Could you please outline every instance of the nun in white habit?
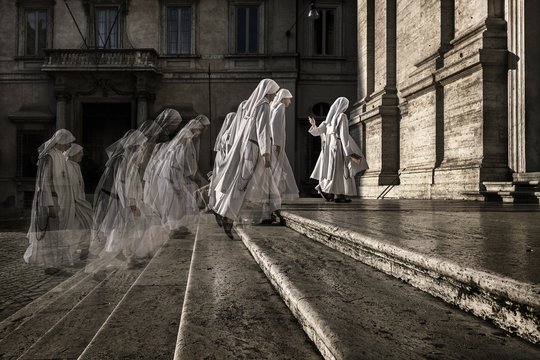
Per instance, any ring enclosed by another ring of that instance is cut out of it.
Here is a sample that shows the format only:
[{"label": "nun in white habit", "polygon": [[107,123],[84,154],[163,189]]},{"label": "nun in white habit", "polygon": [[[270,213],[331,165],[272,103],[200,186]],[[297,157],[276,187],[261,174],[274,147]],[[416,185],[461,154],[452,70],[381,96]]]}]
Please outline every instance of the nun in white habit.
[{"label": "nun in white habit", "polygon": [[232,224],[234,220],[238,219],[239,213],[246,200],[261,204],[268,200],[266,195],[274,191],[270,188],[275,185],[271,178],[271,151],[270,116],[270,103],[279,89],[278,84],[271,79],[263,79],[242,107],[242,117],[236,125],[234,143],[227,155],[223,169],[216,180],[216,191],[219,192],[214,210],[218,224],[222,223],[227,235],[232,238]]},{"label": "nun in white habit", "polygon": [[208,208],[212,209],[216,202],[215,183],[214,179],[216,179],[223,166],[226,156],[232,145],[234,139],[231,133],[231,125],[233,124],[236,114],[235,112],[229,112],[226,116],[219,133],[216,138],[214,149],[216,153],[213,168],[210,179],[209,189],[208,191],[209,197]]},{"label": "nun in white habit", "polygon": [[161,171],[158,177],[157,185],[160,196],[159,211],[161,215],[163,225],[170,231],[170,237],[181,237],[190,233],[189,226],[195,223],[199,210],[197,195],[200,185],[197,180],[199,171],[198,166],[199,152],[198,154],[197,140],[209,125],[209,119],[201,115],[191,121],[176,135],[169,145],[162,161]]},{"label": "nun in white habit", "polygon": [[158,176],[160,169],[158,168],[163,162],[161,161],[166,152],[171,139],[170,135],[174,133],[182,121],[182,117],[177,110],[166,108],[156,117],[155,122],[162,130],[158,137],[155,146],[153,146],[151,154],[143,175],[144,186],[143,193],[143,200],[150,210],[154,211],[159,217],[157,204],[159,204],[157,182]]},{"label": "nun in white habit", "polygon": [[122,164],[126,141],[135,130],[131,129],[126,132],[122,138],[105,149],[108,159],[105,165],[105,169],[96,188],[94,195],[93,207],[94,211],[90,249],[90,254],[97,256],[104,248],[107,239],[114,228],[120,205],[118,194],[116,193],[115,181],[121,162]]},{"label": "nun in white habit", "polygon": [[92,226],[92,221],[93,213],[91,205],[86,199],[84,187],[84,182],[79,164],[83,156],[83,147],[77,144],[72,144],[70,148],[63,153],[66,159],[67,174],[71,182],[72,197],[75,209],[75,214],[64,235],[66,236],[68,242],[72,242],[74,252],[80,250],[80,259],[83,260],[87,258],[90,238],[90,230]]},{"label": "nun in white habit", "polygon": [[118,212],[115,214],[107,214],[114,217],[113,228],[107,239],[104,252],[115,255],[122,254],[126,257],[128,266],[133,265],[136,257],[142,257],[147,255],[138,251],[141,247],[140,240],[144,226],[142,207],[142,184],[139,172],[139,167],[143,160],[145,152],[144,146],[147,141],[146,137],[140,130],[135,130],[126,137],[122,145],[124,149],[120,163],[118,167],[114,183],[114,190],[115,194],[118,198]]},{"label": "nun in white habit", "polygon": [[270,123],[272,138],[272,174],[279,193],[279,201],[275,206],[278,210],[281,206],[281,201],[290,201],[299,198],[299,191],[296,184],[293,171],[291,167],[285,150],[286,142],[286,118],[285,111],[292,101],[292,95],[288,89],[280,89],[271,105],[271,112]]},{"label": "nun in white habit", "polygon": [[319,136],[325,134],[326,143],[322,150],[315,167],[310,177],[319,180],[318,189],[326,200],[333,200],[339,203],[349,202],[352,201],[344,196],[353,196],[357,194],[356,184],[354,177],[360,171],[367,169],[367,164],[363,156],[359,147],[349,133],[348,117],[343,113],[347,110],[349,103],[348,99],[344,97],[340,97],[333,103],[325,120],[317,127],[315,121],[312,117],[308,118],[311,125],[309,132],[314,136]]},{"label": "nun in white habit", "polygon": [[57,272],[61,267],[72,265],[71,245],[62,234],[74,220],[75,210],[71,185],[71,180],[69,176],[63,151],[68,149],[75,138],[67,129],[60,129],[47,141],[38,148],[39,155],[38,159],[35,192],[32,206],[31,221],[27,237],[29,241],[29,245],[24,255],[25,262],[45,267],[45,272],[49,274]]}]

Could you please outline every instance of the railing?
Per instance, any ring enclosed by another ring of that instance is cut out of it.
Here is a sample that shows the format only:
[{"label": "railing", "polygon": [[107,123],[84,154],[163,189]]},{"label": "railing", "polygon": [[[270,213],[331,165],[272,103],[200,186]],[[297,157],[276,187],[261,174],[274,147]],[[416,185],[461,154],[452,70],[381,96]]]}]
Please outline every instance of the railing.
[{"label": "railing", "polygon": [[377,198],[378,199],[384,199],[385,196],[392,190],[399,180],[400,176],[406,169],[407,168],[403,168],[401,171],[400,169],[397,175],[392,181],[381,193]]},{"label": "railing", "polygon": [[65,70],[132,70],[157,71],[158,63],[158,53],[153,49],[54,49],[45,50],[46,57],[42,70],[46,71]]}]

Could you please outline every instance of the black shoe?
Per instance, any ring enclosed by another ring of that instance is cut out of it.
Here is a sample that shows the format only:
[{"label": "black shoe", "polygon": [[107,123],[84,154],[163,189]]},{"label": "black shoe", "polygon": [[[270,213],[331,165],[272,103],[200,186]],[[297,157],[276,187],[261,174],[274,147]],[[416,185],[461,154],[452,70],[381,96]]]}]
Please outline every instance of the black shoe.
[{"label": "black shoe", "polygon": [[326,193],[321,191],[321,195],[325,200],[325,201],[329,202],[334,200],[334,195],[332,194]]},{"label": "black shoe", "polygon": [[233,224],[233,220],[226,217],[223,217],[223,227],[224,231],[226,234],[231,240],[234,239],[233,233],[232,232]]},{"label": "black shoe", "polygon": [[79,259],[83,261],[88,259],[89,255],[89,250],[87,249],[82,249],[79,256]]},{"label": "black shoe", "polygon": [[214,211],[211,212],[214,214],[216,222],[217,223],[219,227],[223,227],[223,224],[224,220],[223,216],[220,215]]},{"label": "black shoe", "polygon": [[273,221],[270,217],[270,219],[265,219],[259,222],[257,225],[269,225],[273,223]]},{"label": "black shoe", "polygon": [[334,201],[334,202],[339,203],[347,203],[351,202],[351,199],[349,198],[344,197],[346,196],[338,196]]},{"label": "black shoe", "polygon": [[92,274],[92,279],[95,281],[100,282],[106,279],[107,277],[107,271],[102,269],[102,270],[97,271]]},{"label": "black shoe", "polygon": [[58,268],[53,267],[49,267],[44,269],[44,274],[49,275],[54,275],[60,273],[61,270]]}]

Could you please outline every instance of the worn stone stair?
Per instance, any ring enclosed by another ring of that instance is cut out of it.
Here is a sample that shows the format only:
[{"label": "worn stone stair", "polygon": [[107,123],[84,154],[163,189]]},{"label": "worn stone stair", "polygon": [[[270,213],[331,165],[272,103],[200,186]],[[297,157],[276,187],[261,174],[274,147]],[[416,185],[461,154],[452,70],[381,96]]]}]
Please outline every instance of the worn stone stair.
[{"label": "worn stone stair", "polygon": [[[461,359],[465,358],[484,359],[539,359],[540,349],[485,322],[450,305],[327,246],[290,229],[282,227],[245,226],[236,228],[244,243],[325,359],[373,359],[390,358]],[[362,250],[351,241],[349,251],[369,251],[364,246]],[[335,227],[332,232],[334,237],[339,234]],[[388,268],[401,266],[387,263]],[[289,223],[291,217],[283,214]]]},{"label": "worn stone stair", "polygon": [[115,359],[119,358],[168,359],[173,357],[182,303],[192,250],[194,235],[183,240],[171,239],[163,246],[144,268],[127,270],[123,269],[109,270],[104,280],[98,281],[82,270],[55,288],[0,323],[0,359]]},{"label": "worn stone stair", "polygon": [[[282,211],[281,214],[288,227],[341,253],[412,285],[422,290],[483,319],[487,319],[503,329],[516,334],[533,343],[538,343],[540,339],[540,286],[515,279],[499,274],[457,263],[449,259],[396,245],[384,238],[385,234],[381,232],[375,235],[367,229],[363,231],[351,229],[320,219],[314,219],[301,212]],[[418,228],[403,228],[403,231],[414,234]],[[435,236],[446,236],[441,233]]]},{"label": "worn stone stair", "polygon": [[97,287],[99,283],[93,282],[83,271],[79,271],[70,278],[54,288],[0,323],[0,358],[5,359],[17,358],[21,355],[50,330],[53,326],[64,318],[70,310]]},{"label": "worn stone stair", "polygon": [[203,215],[201,221],[195,245],[185,300],[182,311],[182,316],[174,359],[320,359],[320,355],[294,318],[257,264],[239,239],[230,240],[216,224],[212,216]]},{"label": "worn stone stair", "polygon": [[488,201],[501,201],[505,203],[540,203],[540,188],[538,180],[517,180],[517,179],[511,182],[483,182],[486,191],[480,191],[480,194]]},{"label": "worn stone stair", "polygon": [[321,359],[320,355],[240,240],[229,240],[215,222],[213,216],[201,215],[200,222],[191,235],[183,239],[169,239],[144,268],[129,270],[124,269],[108,270],[106,279],[98,281],[82,270],[10,317],[0,324],[0,359],[195,359],[204,358],[235,359],[239,358],[276,359]]},{"label": "worn stone stair", "polygon": [[81,354],[79,359],[172,359],[173,356],[192,254],[195,233],[183,239],[170,239],[160,249],[126,293],[120,302],[102,325]]}]

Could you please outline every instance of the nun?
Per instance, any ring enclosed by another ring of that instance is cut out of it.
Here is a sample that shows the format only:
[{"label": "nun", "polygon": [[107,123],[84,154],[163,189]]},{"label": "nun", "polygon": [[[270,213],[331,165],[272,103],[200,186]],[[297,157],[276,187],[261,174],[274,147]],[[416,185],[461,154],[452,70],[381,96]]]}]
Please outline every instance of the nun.
[{"label": "nun", "polygon": [[92,226],[93,215],[92,206],[86,199],[84,188],[84,182],[79,164],[83,157],[83,147],[77,144],[72,144],[70,148],[64,152],[66,163],[67,174],[71,184],[70,188],[72,192],[73,205],[75,209],[75,214],[68,225],[67,230],[64,234],[67,238],[66,242],[72,241],[74,251],[80,251],[79,258],[84,261],[88,256],[90,237],[90,230]]},{"label": "nun", "polygon": [[235,140],[227,155],[223,169],[216,180],[216,202],[214,210],[218,224],[222,224],[227,236],[233,239],[232,230],[233,221],[238,219],[240,211],[246,201],[261,204],[268,200],[266,196],[274,191],[270,188],[275,185],[271,178],[271,147],[270,114],[270,103],[274,98],[279,88],[278,84],[271,79],[262,79],[242,108],[241,113],[242,117],[235,126]]},{"label": "nun", "polygon": [[275,211],[280,210],[282,201],[291,201],[299,197],[299,193],[291,166],[285,151],[286,141],[286,109],[291,103],[292,99],[292,95],[288,89],[280,89],[277,94],[271,105],[271,110],[270,123],[272,143],[272,177],[275,182],[278,192],[277,196],[273,196],[274,203],[269,207]]},{"label": "nun", "polygon": [[161,158],[166,151],[167,146],[171,139],[171,135],[175,133],[182,121],[182,118],[178,111],[170,108],[165,108],[154,120],[155,124],[159,126],[160,131],[154,144],[149,144],[148,149],[145,155],[144,165],[143,182],[144,186],[143,199],[150,209],[155,210],[155,203],[157,200],[155,179],[157,171],[156,167],[160,161]]},{"label": "nun", "polygon": [[128,138],[135,130],[131,129],[126,132],[122,138],[105,149],[108,159],[105,165],[105,169],[95,190],[93,200],[93,206],[94,212],[90,246],[89,252],[91,256],[96,257],[104,250],[105,244],[115,226],[116,217],[118,213],[120,204],[118,194],[116,193],[115,180],[124,155],[125,147]]},{"label": "nun", "polygon": [[190,233],[189,226],[195,223],[199,210],[198,191],[202,185],[200,181],[201,176],[198,168],[199,152],[198,143],[200,137],[208,127],[210,123],[207,117],[203,115],[199,115],[188,123],[171,141],[163,158],[157,182],[157,187],[160,199],[159,208],[163,225],[169,232],[169,238],[181,238]]},{"label": "nun", "polygon": [[214,149],[216,153],[212,172],[210,177],[210,181],[208,193],[209,199],[207,208],[212,209],[216,202],[215,184],[215,180],[218,176],[223,166],[226,156],[230,149],[234,140],[231,131],[232,125],[235,119],[236,113],[234,112],[229,112],[226,116],[219,133],[216,138]]},{"label": "nun", "polygon": [[317,189],[327,201],[333,201],[337,203],[346,203],[352,200],[346,196],[355,196],[357,193],[356,185],[354,176],[361,171],[367,169],[367,164],[359,147],[349,133],[349,126],[348,119],[344,112],[347,110],[349,103],[348,99],[344,97],[339,97],[332,105],[326,118],[318,127],[314,118],[310,116],[309,121],[311,127],[308,132],[315,137],[324,134],[326,143],[322,150],[311,176],[310,177],[319,181]]},{"label": "nun", "polygon": [[75,210],[71,186],[72,180],[69,176],[63,152],[69,149],[75,138],[67,129],[59,129],[53,136],[38,148],[38,158],[35,191],[32,207],[30,228],[27,234],[29,245],[23,257],[26,263],[43,266],[46,274],[53,274],[59,272],[62,267],[73,265],[73,260],[71,252],[72,246],[62,234],[74,220]]}]

